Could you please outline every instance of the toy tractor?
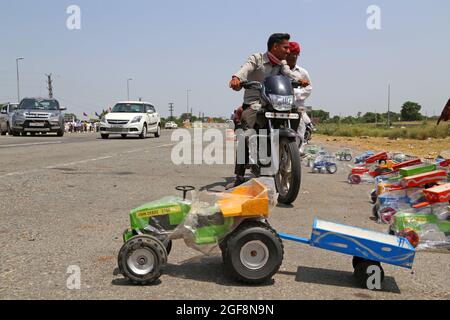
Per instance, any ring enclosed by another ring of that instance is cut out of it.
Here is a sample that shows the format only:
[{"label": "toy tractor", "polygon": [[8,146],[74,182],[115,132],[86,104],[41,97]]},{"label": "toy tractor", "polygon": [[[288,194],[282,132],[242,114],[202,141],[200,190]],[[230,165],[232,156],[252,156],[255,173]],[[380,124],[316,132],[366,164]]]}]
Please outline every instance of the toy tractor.
[{"label": "toy tractor", "polygon": [[314,173],[323,173],[327,172],[330,174],[335,174],[338,170],[335,157],[331,155],[324,155],[326,156],[321,156],[317,157],[313,164],[312,171]]},{"label": "toy tractor", "polygon": [[[282,241],[266,220],[269,215],[269,200],[276,199],[276,194],[258,179],[254,179],[228,192],[215,195],[208,193],[193,193],[193,201],[186,200],[186,193],[195,189],[189,186],[177,187],[178,191],[183,191],[183,198],[168,197],[144,205],[131,211],[130,216],[131,228],[126,230],[123,234],[124,243],[118,255],[118,269],[123,276],[135,284],[143,285],[155,282],[160,276],[167,262],[172,245],[172,240],[183,239],[188,246],[206,254],[212,253],[214,248],[220,247],[226,272],[238,281],[250,284],[258,284],[266,282],[277,272],[282,262],[284,253]],[[207,202],[200,199],[201,195],[215,198],[213,202]]]},{"label": "toy tractor", "polygon": [[353,160],[352,154],[350,149],[348,148],[344,148],[344,149],[336,153],[336,158],[340,161],[347,161],[349,162]]}]

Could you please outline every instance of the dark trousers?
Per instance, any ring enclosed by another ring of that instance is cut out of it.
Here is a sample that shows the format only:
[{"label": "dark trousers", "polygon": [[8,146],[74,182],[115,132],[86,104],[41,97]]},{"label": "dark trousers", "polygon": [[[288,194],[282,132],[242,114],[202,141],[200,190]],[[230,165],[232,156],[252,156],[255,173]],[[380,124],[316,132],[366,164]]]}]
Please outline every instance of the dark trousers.
[{"label": "dark trousers", "polygon": [[[261,125],[261,120],[258,116],[258,112],[250,107],[250,105],[244,104],[243,105],[244,112],[243,110],[241,117],[241,128],[244,130],[248,130],[252,129],[257,130]],[[249,152],[248,143],[247,139],[241,138],[238,137],[238,144],[243,142],[245,141],[245,164],[238,164],[238,157],[236,154],[235,174],[239,176],[245,176],[246,167],[249,162]],[[241,149],[238,145],[237,152]]]}]

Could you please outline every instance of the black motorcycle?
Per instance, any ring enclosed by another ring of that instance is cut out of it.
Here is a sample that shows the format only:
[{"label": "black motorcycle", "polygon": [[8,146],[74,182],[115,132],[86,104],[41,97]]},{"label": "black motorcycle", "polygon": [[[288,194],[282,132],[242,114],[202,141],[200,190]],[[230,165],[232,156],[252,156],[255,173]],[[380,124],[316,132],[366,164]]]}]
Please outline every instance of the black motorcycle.
[{"label": "black motorcycle", "polygon": [[[293,81],[286,77],[281,75],[267,77],[263,83],[255,81],[249,82],[242,82],[241,87],[248,89],[255,89],[260,91],[261,97],[261,107],[258,113],[258,123],[265,123],[257,129],[258,151],[260,155],[266,153],[266,159],[258,157],[258,166],[260,169],[259,175],[264,176],[270,176],[274,177],[278,194],[279,192],[278,202],[285,204],[290,204],[296,200],[300,189],[301,181],[301,164],[299,151],[296,139],[297,135],[296,131],[291,126],[291,121],[299,121],[299,115],[294,104],[294,93],[293,89],[299,87],[299,83]],[[261,145],[264,140],[267,150],[261,152]]]}]

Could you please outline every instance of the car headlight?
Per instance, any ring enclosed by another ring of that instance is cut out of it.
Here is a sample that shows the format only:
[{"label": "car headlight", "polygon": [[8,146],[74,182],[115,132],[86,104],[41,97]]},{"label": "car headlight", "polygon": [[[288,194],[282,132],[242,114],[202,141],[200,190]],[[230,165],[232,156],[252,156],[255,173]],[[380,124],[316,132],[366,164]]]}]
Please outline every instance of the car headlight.
[{"label": "car headlight", "polygon": [[143,116],[137,116],[130,122],[133,123],[139,123],[141,121],[142,117]]},{"label": "car headlight", "polygon": [[278,111],[289,111],[292,109],[294,100],[294,96],[293,95],[289,96],[285,96],[279,95],[269,94],[269,97],[272,103],[274,109]]},{"label": "car headlight", "polygon": [[26,117],[25,116],[23,112],[15,112],[13,115],[13,117],[17,119],[22,118]]},{"label": "car headlight", "polygon": [[102,123],[106,123],[106,119],[105,116],[102,116],[100,122]]}]

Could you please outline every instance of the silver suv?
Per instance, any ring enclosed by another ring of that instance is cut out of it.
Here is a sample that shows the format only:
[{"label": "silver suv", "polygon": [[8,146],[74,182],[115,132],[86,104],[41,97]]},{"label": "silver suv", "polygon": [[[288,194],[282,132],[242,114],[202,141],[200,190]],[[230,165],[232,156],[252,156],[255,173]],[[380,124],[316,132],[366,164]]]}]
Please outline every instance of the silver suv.
[{"label": "silver suv", "polygon": [[13,136],[23,135],[27,135],[28,131],[32,135],[39,133],[55,133],[61,137],[64,135],[65,125],[64,116],[62,112],[67,108],[60,107],[59,103],[56,99],[34,98],[26,98],[21,101],[19,106],[13,115],[11,132]]},{"label": "silver suv", "polygon": [[12,134],[11,133],[11,126],[12,116],[19,104],[17,103],[6,103],[0,110],[0,134],[2,135],[6,135],[6,133]]}]

